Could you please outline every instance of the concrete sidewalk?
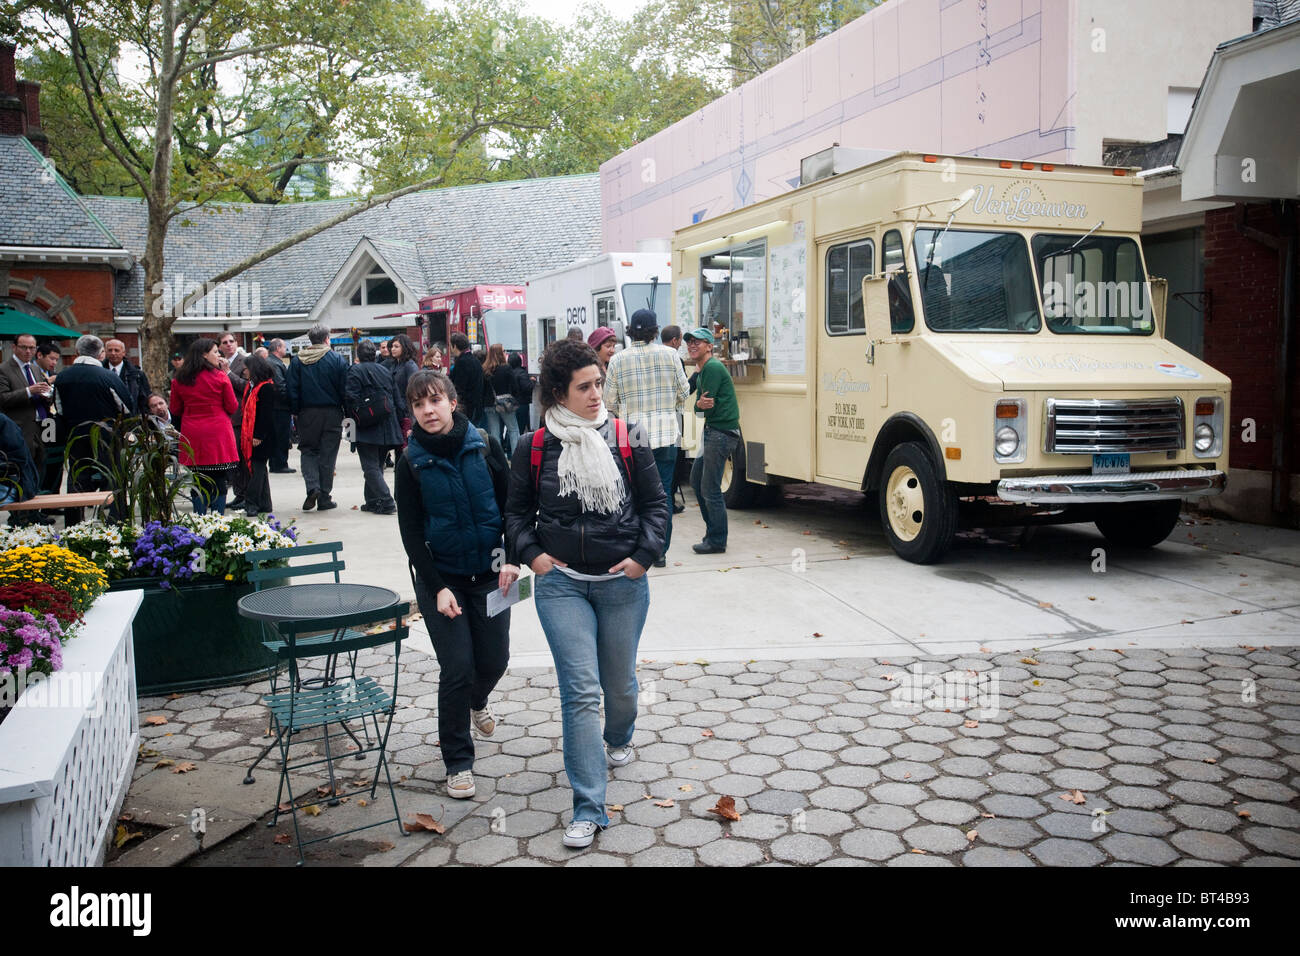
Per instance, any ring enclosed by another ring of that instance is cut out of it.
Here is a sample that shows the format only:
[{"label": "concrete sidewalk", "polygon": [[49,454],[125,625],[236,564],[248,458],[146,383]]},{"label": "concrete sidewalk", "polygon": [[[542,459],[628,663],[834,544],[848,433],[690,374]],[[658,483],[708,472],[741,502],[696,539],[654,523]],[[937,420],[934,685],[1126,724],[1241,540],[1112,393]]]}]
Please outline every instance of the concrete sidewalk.
[{"label": "concrete sidewalk", "polygon": [[[1091,527],[1043,528],[1023,543],[966,533],[944,564],[920,568],[895,558],[857,494],[810,486],[791,490],[780,509],[732,513],[728,554],[700,558],[688,549],[703,531],[695,508],[677,517],[669,568],[651,572],[652,603],[640,650],[642,695],[635,763],[612,773],[608,801],[615,824],[587,852],[573,853],[558,842],[572,800],[563,771],[558,693],[532,603],[512,612],[512,667],[498,689],[499,730],[477,744],[477,798],[456,802],[443,796],[436,723],[437,664],[418,621],[404,647],[400,707],[390,749],[403,819],[429,812],[447,831],[400,836],[393,825],[319,844],[308,852],[309,862],[371,865],[886,864],[913,865],[1297,864],[1300,853],[1300,533],[1191,518],[1162,547],[1146,552],[1112,553]],[[168,828],[131,844],[116,865],[172,864],[288,865],[298,854],[254,821],[274,804],[276,775],[269,765],[245,788],[242,768],[266,742],[265,684],[141,702],[141,716],[166,715],[168,724],[142,727],[145,744],[126,809],[135,822],[166,819]],[[361,498],[357,459],[343,455],[335,495],[342,507],[323,514],[282,507],[310,540],[343,540],[347,579],[412,591],[394,519],[350,510]],[[309,832],[340,832],[383,810],[354,800],[305,820]],[[184,821],[195,806],[215,819],[202,854]],[[304,490],[296,476],[272,476],[275,501],[300,505]],[[927,701],[919,689],[943,673],[967,692]],[[709,811],[723,795],[733,797],[742,819],[732,823]],[[194,772],[173,775],[159,760],[193,761]],[[1084,803],[1060,799],[1078,790]]]}]

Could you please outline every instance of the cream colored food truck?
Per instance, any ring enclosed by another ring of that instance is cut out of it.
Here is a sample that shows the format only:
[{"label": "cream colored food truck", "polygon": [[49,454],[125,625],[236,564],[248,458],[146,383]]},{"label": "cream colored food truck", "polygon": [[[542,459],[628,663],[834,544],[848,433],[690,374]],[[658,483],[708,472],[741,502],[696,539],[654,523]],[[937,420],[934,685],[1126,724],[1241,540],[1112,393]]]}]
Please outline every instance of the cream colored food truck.
[{"label": "cream colored food truck", "polygon": [[1163,338],[1164,283],[1146,274],[1140,243],[1142,188],[1135,170],[898,153],[852,169],[853,152],[835,149],[804,161],[804,185],[778,197],[680,230],[673,242],[674,320],[684,328],[707,325],[719,340],[716,352],[732,373],[740,406],[742,437],[723,482],[729,505],[741,508],[788,481],[814,481],[876,496],[886,537],[900,557],[921,563],[939,560],[950,547],[960,516],[976,524],[1090,521],[1115,545],[1145,547],[1161,542],[1176,525],[1181,499],[1222,492],[1227,468],[1230,380]]}]

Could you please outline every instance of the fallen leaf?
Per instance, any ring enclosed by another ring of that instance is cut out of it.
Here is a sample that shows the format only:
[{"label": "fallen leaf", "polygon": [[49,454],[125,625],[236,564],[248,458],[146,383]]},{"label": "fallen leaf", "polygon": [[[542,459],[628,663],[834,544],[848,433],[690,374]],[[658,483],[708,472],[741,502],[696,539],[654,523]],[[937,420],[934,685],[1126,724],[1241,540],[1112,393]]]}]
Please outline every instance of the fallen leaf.
[{"label": "fallen leaf", "polygon": [[1041,686],[1041,681],[1037,679],[1033,679],[1035,680],[1031,681],[1032,685],[1035,686]]},{"label": "fallen leaf", "polygon": [[287,802],[283,802],[278,805],[277,810],[280,812],[285,813],[290,812],[293,808],[291,803]]},{"label": "fallen leaf", "polygon": [[965,720],[963,725],[965,728],[972,729],[977,728],[979,725],[978,721],[971,719]]},{"label": "fallen leaf", "polygon": [[1250,818],[1252,815],[1250,811],[1244,810],[1239,810],[1237,815],[1242,818]]},{"label": "fallen leaf", "polygon": [[912,848],[910,852],[922,855],[926,855],[926,851],[922,849],[918,848]]},{"label": "fallen leaf", "polygon": [[1210,764],[1216,764],[1217,762],[1216,758],[1203,758],[1203,762]]},{"label": "fallen leaf", "polygon": [[910,772],[905,772],[903,776],[904,779],[910,779],[912,775]]},{"label": "fallen leaf", "polygon": [[815,638],[819,638],[823,636],[821,632],[814,632],[812,636]]},{"label": "fallen leaf", "polygon": [[321,796],[330,796],[336,793],[334,789],[327,785],[323,785],[316,788],[316,793]]},{"label": "fallen leaf", "polygon": [[801,532],[801,534],[806,536],[810,535],[813,533],[809,530],[805,530]]},{"label": "fallen leaf", "polygon": [[1238,615],[1244,612],[1240,609],[1231,609],[1230,614],[1234,615]]},{"label": "fallen leaf", "polygon": [[667,799],[655,801],[654,805],[663,808],[670,808],[676,805],[671,798]]},{"label": "fallen leaf", "polygon": [[979,649],[979,653],[992,653],[992,650],[990,648],[981,646]]},{"label": "fallen leaf", "polygon": [[1060,798],[1076,805],[1083,805],[1086,801],[1085,795],[1080,791],[1076,789],[1069,793],[1060,794]]},{"label": "fallen leaf", "polygon": [[978,838],[978,832],[975,828],[966,833],[966,838],[969,842],[973,842]]},{"label": "fallen leaf", "polygon": [[119,815],[118,820],[125,822],[130,822],[134,820],[134,813],[126,812]]},{"label": "fallen leaf", "polygon": [[358,802],[358,806],[363,807],[368,806],[368,801],[364,798],[359,798],[357,802]]},{"label": "fallen leaf", "polygon": [[708,738],[714,737],[714,732],[710,730],[706,729],[701,731],[701,736]]},{"label": "fallen leaf", "polygon": [[379,845],[379,850],[382,852],[386,852],[395,848],[396,845],[389,841],[382,841]]},{"label": "fallen leaf", "polygon": [[609,807],[608,809],[613,812],[621,812],[624,810],[624,806],[620,804],[616,804]]},{"label": "fallen leaf", "polygon": [[118,825],[115,832],[114,843],[115,847],[119,848],[129,841],[143,836],[143,832],[129,832],[127,828],[122,825]]},{"label": "fallen leaf", "polygon": [[273,843],[280,845],[287,845],[291,844],[291,837],[286,833],[281,833],[274,836]]},{"label": "fallen leaf", "polygon": [[181,699],[183,695],[179,693],[173,693],[167,696],[169,700],[174,700]]},{"label": "fallen leaf", "polygon": [[158,756],[160,752],[158,750],[151,748],[141,748],[139,751],[139,756],[145,758],[150,758]]},{"label": "fallen leaf", "polygon": [[1087,599],[1091,601],[1095,601],[1098,599],[1094,596],[1087,596]]},{"label": "fallen leaf", "polygon": [[322,812],[318,804],[312,804],[302,808],[302,810],[306,815],[314,817],[320,815]]},{"label": "fallen leaf", "polygon": [[730,796],[721,796],[714,807],[710,808],[708,812],[717,814],[730,821],[739,821],[741,817],[740,813],[736,811],[734,798]]},{"label": "fallen leaf", "polygon": [[196,765],[192,762],[186,761],[176,765],[171,772],[178,774],[181,773],[186,773],[196,770]]},{"label": "fallen leaf", "polygon": [[408,832],[430,831],[440,834],[445,834],[445,826],[428,814],[421,813],[417,813],[415,822],[404,822],[403,827]]},{"label": "fallen leaf", "polygon": [[1036,659],[1028,657],[1020,658],[1020,662],[1029,665],[1039,665],[1040,662]]},{"label": "fallen leaf", "polygon": [[995,818],[995,815],[993,813],[983,812],[979,815],[983,818]]},{"label": "fallen leaf", "polygon": [[160,715],[153,715],[146,718],[145,722],[147,725],[158,726],[164,725],[168,723],[168,719],[164,716]]},{"label": "fallen leaf", "polygon": [[1038,602],[1038,606],[1041,608],[1050,608],[1054,605],[1050,602]]},{"label": "fallen leaf", "polygon": [[159,768],[171,766],[174,766],[175,761],[167,758],[163,758],[155,763],[155,768]]},{"label": "fallen leaf", "polygon": [[679,791],[686,792],[693,792],[693,785],[687,784],[679,787]]}]

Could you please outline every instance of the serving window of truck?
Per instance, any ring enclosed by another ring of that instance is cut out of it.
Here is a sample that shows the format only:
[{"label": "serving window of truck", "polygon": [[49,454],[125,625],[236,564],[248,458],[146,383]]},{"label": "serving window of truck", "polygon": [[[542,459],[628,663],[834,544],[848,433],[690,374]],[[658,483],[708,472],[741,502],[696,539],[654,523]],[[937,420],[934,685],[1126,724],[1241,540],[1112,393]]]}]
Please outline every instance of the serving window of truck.
[{"label": "serving window of truck", "polygon": [[679,324],[709,326],[737,386],[742,436],[723,482],[730,507],[757,503],[790,481],[814,481],[862,491],[875,499],[888,540],[901,557],[923,563],[942,558],[960,522],[1091,521],[1116,546],[1153,547],[1173,530],[1183,498],[1217,494],[1226,486],[1230,380],[1163,337],[1163,281],[1147,276],[1140,246],[1142,185],[1130,170],[900,153],[857,167],[827,161],[822,168],[842,170],[769,200],[684,228],[673,238],[674,316]]}]

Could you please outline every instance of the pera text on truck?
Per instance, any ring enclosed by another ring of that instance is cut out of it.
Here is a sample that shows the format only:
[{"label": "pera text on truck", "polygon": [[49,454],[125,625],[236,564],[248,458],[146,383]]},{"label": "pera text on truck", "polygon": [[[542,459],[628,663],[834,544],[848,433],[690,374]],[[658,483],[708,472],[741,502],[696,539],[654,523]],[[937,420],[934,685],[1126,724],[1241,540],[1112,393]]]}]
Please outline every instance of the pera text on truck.
[{"label": "pera text on truck", "polygon": [[[734,376],[743,434],[723,481],[729,508],[756,504],[794,480],[859,489],[876,500],[887,540],[899,556],[919,564],[937,561],[950,549],[960,519],[979,526],[1092,521],[1112,545],[1141,548],[1161,543],[1177,523],[1182,499],[1222,493],[1227,467],[1230,379],[1164,338],[1164,282],[1146,273],[1140,239],[1142,190],[1137,170],[908,153],[881,154],[835,148],[804,160],[804,184],[782,195],[677,231],[673,243],[674,319],[683,327],[707,325],[718,339],[717,353]],[[688,413],[688,446],[699,425]]]}]

